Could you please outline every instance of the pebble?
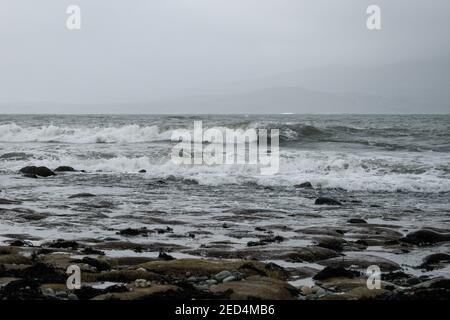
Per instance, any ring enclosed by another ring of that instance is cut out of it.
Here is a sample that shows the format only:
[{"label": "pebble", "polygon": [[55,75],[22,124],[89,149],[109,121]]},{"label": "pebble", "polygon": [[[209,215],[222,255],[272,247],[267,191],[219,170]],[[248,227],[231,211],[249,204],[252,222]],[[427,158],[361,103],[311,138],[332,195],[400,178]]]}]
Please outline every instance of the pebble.
[{"label": "pebble", "polygon": [[51,288],[44,288],[41,290],[44,295],[49,296],[55,296],[55,293],[53,289]]},{"label": "pebble", "polygon": [[312,290],[312,288],[307,286],[303,286],[300,290],[303,295],[309,295],[313,293]]},{"label": "pebble", "polygon": [[236,280],[236,277],[232,275],[228,277],[227,277],[224,279],[223,280],[224,283],[234,281]]},{"label": "pebble", "polygon": [[71,293],[70,292],[67,296],[69,300],[78,300],[78,298],[75,294]]},{"label": "pebble", "polygon": [[230,271],[226,270],[225,270],[223,271],[222,271],[218,273],[214,276],[214,279],[218,281],[219,282],[220,282],[229,277],[233,276],[233,275]]},{"label": "pebble", "polygon": [[148,284],[147,280],[143,279],[136,279],[135,281],[135,285],[136,287],[140,287],[143,288],[148,287],[149,283]]}]

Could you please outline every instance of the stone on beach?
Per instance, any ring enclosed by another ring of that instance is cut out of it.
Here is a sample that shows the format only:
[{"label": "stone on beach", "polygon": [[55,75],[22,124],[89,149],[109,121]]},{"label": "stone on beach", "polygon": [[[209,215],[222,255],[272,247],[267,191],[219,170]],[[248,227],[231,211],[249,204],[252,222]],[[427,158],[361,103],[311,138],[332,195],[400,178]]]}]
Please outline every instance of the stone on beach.
[{"label": "stone on beach", "polygon": [[21,173],[29,175],[35,175],[39,176],[44,177],[54,176],[55,174],[53,171],[46,167],[42,166],[38,167],[34,166],[28,166],[21,169],[20,170]]},{"label": "stone on beach", "polygon": [[341,205],[343,204],[339,201],[331,198],[325,197],[320,197],[315,200],[315,205]]}]

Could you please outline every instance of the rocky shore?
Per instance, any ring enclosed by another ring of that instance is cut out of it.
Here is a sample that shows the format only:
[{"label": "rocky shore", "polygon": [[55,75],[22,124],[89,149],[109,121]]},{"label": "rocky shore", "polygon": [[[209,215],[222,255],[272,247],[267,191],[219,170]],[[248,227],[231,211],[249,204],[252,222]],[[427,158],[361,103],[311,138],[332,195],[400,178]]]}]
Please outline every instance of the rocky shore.
[{"label": "rocky shore", "polygon": [[[104,253],[111,248],[132,248],[136,251],[154,250],[158,245],[148,246],[131,242],[111,241],[88,245],[82,242],[59,240],[35,246],[24,240],[12,240],[9,246],[0,246],[0,299],[75,300],[196,299],[243,299],[342,300],[367,299],[390,300],[441,299],[446,300],[450,298],[450,279],[446,277],[414,276],[403,271],[401,266],[391,260],[364,254],[347,256],[343,251],[345,246],[363,244],[350,244],[337,237],[327,236],[318,239],[318,245],[285,252],[283,259],[290,261],[304,261],[312,264],[301,268],[283,267],[275,263],[257,261],[255,257],[266,258],[270,255],[266,250],[246,250],[225,254],[226,258],[211,258],[219,255],[218,251],[206,258],[175,259],[169,252],[160,251],[157,257],[109,257]],[[450,255],[443,253],[428,255],[418,268],[428,269],[441,268],[450,262]],[[367,276],[364,271],[369,265],[378,265],[382,271],[380,288],[370,290],[367,284]],[[69,290],[66,283],[69,276],[66,271],[70,265],[77,265],[81,272],[81,289]],[[408,244],[411,235],[391,245],[405,251],[416,244]],[[310,279],[302,284],[302,280]]]},{"label": "rocky shore", "polygon": [[[230,199],[223,193],[218,197],[214,190],[195,181],[171,176],[164,179],[140,180],[143,173],[114,176],[86,173],[64,166],[54,170],[33,166],[22,168],[20,177],[15,180],[36,182],[29,190],[33,196],[10,197],[11,192],[24,192],[22,184],[8,194],[0,193],[0,215],[6,226],[0,236],[0,299],[76,300],[219,299],[357,300],[364,299],[388,300],[450,299],[450,233],[448,215],[444,208],[440,216],[433,216],[433,222],[440,220],[442,224],[426,225],[432,219],[419,208],[381,204],[384,194],[364,198],[338,190],[319,190],[307,181],[293,187],[270,187],[251,184],[226,186]],[[67,289],[67,267],[77,265],[81,272],[81,289]],[[195,205],[185,211],[175,210],[171,200],[181,201],[179,195],[188,195],[204,211],[196,211]],[[373,266],[380,268],[380,288],[369,287],[367,269]],[[253,200],[239,199],[239,208],[232,207],[241,192],[262,200],[259,208],[251,207]],[[67,235],[65,239],[45,238],[49,230],[60,237]],[[167,200],[170,211],[161,211],[161,199]],[[268,200],[271,196],[279,200],[272,209]],[[107,185],[109,189],[100,193],[98,185]],[[124,188],[124,195],[109,192]],[[77,236],[76,227],[86,232]],[[222,203],[212,203],[212,199],[223,199]],[[62,196],[53,190],[66,190]],[[138,183],[141,187],[129,190]]]}]

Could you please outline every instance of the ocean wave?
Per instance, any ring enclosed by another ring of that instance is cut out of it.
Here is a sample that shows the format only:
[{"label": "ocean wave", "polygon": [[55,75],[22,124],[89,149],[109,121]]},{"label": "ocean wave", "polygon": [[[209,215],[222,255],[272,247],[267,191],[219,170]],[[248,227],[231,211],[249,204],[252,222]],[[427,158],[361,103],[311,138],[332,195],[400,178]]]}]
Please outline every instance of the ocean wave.
[{"label": "ocean wave", "polygon": [[183,179],[195,180],[201,184],[214,185],[255,183],[266,186],[292,186],[307,181],[323,188],[340,188],[348,190],[387,191],[402,190],[420,192],[450,192],[450,155],[437,155],[433,153],[424,153],[419,156],[413,153],[403,153],[397,156],[393,156],[387,152],[381,153],[370,152],[357,154],[327,151],[293,151],[281,153],[280,164],[278,174],[271,176],[262,176],[257,165],[218,165],[214,166],[202,165],[178,165],[172,162],[167,154],[165,157],[139,156],[134,157],[125,155],[87,158],[72,155],[68,155],[62,152],[51,157],[37,156],[33,159],[9,160],[4,160],[0,162],[2,169],[15,175],[21,167],[28,165],[46,166],[53,169],[61,165],[68,165],[80,170],[84,170],[89,174],[101,173],[106,174],[137,174],[140,170],[144,169],[148,172],[143,176],[147,178],[163,178],[173,176]]},{"label": "ocean wave", "polygon": [[146,126],[142,127],[137,125],[127,125],[119,127],[94,127],[90,128],[86,127],[63,127],[52,125],[36,127],[23,127],[13,123],[0,125],[0,142],[58,142],[79,144],[98,143],[132,143],[158,141],[170,140],[171,135],[171,131],[161,132],[157,126]]},{"label": "ocean wave", "polygon": [[[295,146],[299,143],[328,143],[351,144],[378,148],[392,151],[403,150],[418,152],[430,150],[446,152],[450,151],[449,136],[446,132],[439,135],[430,136],[417,130],[413,130],[406,128],[363,128],[355,126],[331,125],[316,125],[301,123],[287,123],[246,121],[230,124],[221,124],[213,125],[204,121],[203,130],[214,128],[219,130],[223,135],[225,142],[229,142],[225,134],[226,130],[239,130],[243,133],[250,129],[266,129],[270,135],[270,129],[279,129],[280,146]],[[170,141],[173,135],[179,133],[183,130],[193,131],[193,121],[180,126],[163,124],[144,126],[133,124],[121,126],[98,127],[70,127],[50,125],[26,127],[13,123],[4,124],[0,125],[0,142],[10,142],[14,143],[31,142],[85,144],[165,142]]]}]

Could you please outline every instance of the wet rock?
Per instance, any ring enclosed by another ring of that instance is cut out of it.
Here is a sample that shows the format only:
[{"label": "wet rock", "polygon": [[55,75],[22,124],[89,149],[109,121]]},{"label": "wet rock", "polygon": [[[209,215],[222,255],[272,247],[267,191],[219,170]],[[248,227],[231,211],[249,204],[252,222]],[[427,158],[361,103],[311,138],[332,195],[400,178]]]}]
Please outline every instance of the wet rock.
[{"label": "wet rock", "polygon": [[75,172],[77,171],[73,168],[69,166],[61,166],[57,167],[54,171],[57,172]]},{"label": "wet rock", "polygon": [[138,229],[129,228],[121,230],[116,234],[119,234],[125,236],[133,236],[146,235],[151,232],[145,227]]},{"label": "wet rock", "polygon": [[1,154],[0,159],[17,160],[26,160],[32,157],[33,157],[33,155],[20,152],[11,152],[9,153]]},{"label": "wet rock", "polygon": [[38,167],[34,166],[28,166],[21,169],[20,170],[21,173],[26,174],[39,176],[44,177],[54,176],[55,174],[53,171],[46,167],[42,166]]},{"label": "wet rock", "polygon": [[162,284],[144,288],[133,288],[133,290],[125,292],[103,294],[95,297],[93,300],[143,300],[161,298],[166,295],[171,296],[181,295],[182,291],[179,287],[172,285],[160,285]]},{"label": "wet rock", "polygon": [[137,268],[141,267],[151,272],[176,277],[185,277],[187,273],[191,276],[205,276],[212,277],[223,270],[227,270],[235,274],[236,271],[248,275],[262,275],[275,278],[282,279],[284,275],[276,269],[266,269],[266,264],[256,261],[234,260],[221,260],[185,259],[176,259],[178,260],[166,261],[152,261],[136,266]]},{"label": "wet rock", "polygon": [[98,282],[102,281],[121,282],[126,283],[133,282],[137,279],[144,279],[150,281],[154,281],[161,282],[166,280],[166,276],[161,275],[151,272],[145,270],[145,268],[143,272],[141,269],[137,270],[129,269],[122,270],[118,270],[104,271],[100,273],[83,273],[83,281],[88,282]]},{"label": "wet rock", "polygon": [[111,268],[110,264],[106,261],[104,260],[96,259],[88,257],[85,257],[80,261],[94,267],[95,268],[99,271],[107,271],[111,269]]},{"label": "wet rock", "polygon": [[12,200],[0,198],[0,205],[6,205],[15,204],[19,204],[22,202],[18,201]]},{"label": "wet rock", "polygon": [[335,237],[342,237],[342,236],[351,229],[343,228],[329,227],[323,226],[325,227],[309,227],[301,229],[295,230],[296,232],[309,235],[325,235]]},{"label": "wet rock", "polygon": [[9,243],[10,246],[23,247],[31,247],[34,245],[31,242],[22,240],[14,240]]},{"label": "wet rock", "polygon": [[450,255],[445,253],[437,253],[429,255],[423,259],[423,262],[420,267],[422,268],[429,269],[433,269],[439,267],[439,265],[443,262],[450,262]]},{"label": "wet rock", "polygon": [[74,249],[78,248],[79,244],[75,241],[66,240],[62,239],[57,239],[57,240],[52,242],[44,243],[44,246],[52,248],[56,248],[67,249],[69,248]]},{"label": "wet rock", "polygon": [[262,239],[258,241],[251,241],[247,243],[247,246],[250,247],[257,246],[261,246],[276,242],[277,243],[284,241],[284,238],[281,236],[272,236],[270,237],[265,237]]},{"label": "wet rock", "polygon": [[47,216],[47,215],[42,213],[34,212],[30,213],[28,213],[20,215],[20,217],[26,220],[33,221],[37,221],[42,220],[48,217]]},{"label": "wet rock", "polygon": [[223,279],[223,283],[225,283],[233,281],[238,280],[234,275],[230,275],[232,276],[226,277],[227,278]]},{"label": "wet rock", "polygon": [[352,218],[346,221],[349,223],[354,224],[367,224],[367,221],[363,220],[365,219],[356,218]]},{"label": "wet rock", "polygon": [[331,198],[325,197],[320,197],[315,200],[315,205],[342,205],[342,203],[341,202]]},{"label": "wet rock", "polygon": [[128,292],[128,289],[123,285],[115,285],[102,289],[93,288],[89,286],[83,286],[78,290],[74,291],[79,300],[89,300],[97,296],[99,296],[103,294],[111,293]]},{"label": "wet rock", "polygon": [[165,229],[161,228],[157,228],[153,230],[156,231],[158,234],[173,233],[173,228],[167,227]]},{"label": "wet rock", "polygon": [[94,249],[90,247],[88,247],[84,248],[81,252],[81,253],[89,255],[105,255],[105,253],[103,251]]},{"label": "wet rock", "polygon": [[309,182],[305,182],[294,186],[296,188],[312,189],[313,187],[311,183]]},{"label": "wet rock", "polygon": [[353,278],[361,276],[361,273],[357,271],[351,270],[341,267],[325,267],[325,268],[316,274],[313,278],[315,280],[322,280],[335,277],[338,277]]},{"label": "wet rock", "polygon": [[412,244],[417,245],[426,245],[433,244],[450,241],[450,233],[441,233],[431,230],[426,229],[422,229],[417,231],[412,232],[406,235],[406,237],[402,238],[401,241]]},{"label": "wet rock", "polygon": [[328,249],[322,247],[314,246],[312,247],[298,248],[293,251],[287,252],[276,256],[277,259],[293,262],[313,262],[340,256],[341,254],[333,250]]},{"label": "wet rock", "polygon": [[230,271],[226,270],[220,272],[215,275],[214,274],[214,278],[217,282],[221,282],[226,278],[231,277],[233,275]]},{"label": "wet rock", "polygon": [[321,238],[316,238],[315,241],[319,247],[321,247],[329,249],[336,251],[342,251],[343,249],[343,245],[347,242],[343,239],[338,237],[319,237]]},{"label": "wet rock", "polygon": [[438,277],[424,282],[422,282],[414,286],[414,288],[423,288],[427,289],[432,288],[437,288],[450,289],[450,279],[448,278],[442,277]]},{"label": "wet rock", "polygon": [[168,254],[162,251],[160,251],[158,257],[160,259],[167,261],[174,260],[175,258]]},{"label": "wet rock", "polygon": [[89,193],[77,193],[79,194],[75,194],[68,197],[70,199],[77,198],[81,198],[96,197],[96,195]]},{"label": "wet rock", "polygon": [[380,268],[382,272],[398,270],[400,267],[396,262],[380,257],[369,255],[361,255],[357,254],[359,255],[345,256],[327,259],[319,262],[318,263],[325,266],[336,267],[348,268],[354,266],[364,269],[372,265],[376,265]]},{"label": "wet rock", "polygon": [[23,174],[22,176],[26,178],[28,178],[37,179],[38,177],[37,175],[33,174]]},{"label": "wet rock", "polygon": [[252,276],[243,281],[233,281],[211,286],[210,290],[214,293],[229,293],[229,298],[239,300],[286,300],[295,299],[297,294],[297,289],[283,281],[260,276]]},{"label": "wet rock", "polygon": [[19,280],[13,281],[9,283],[0,289],[0,299],[13,300],[42,300],[47,299],[42,293],[39,287],[39,283],[35,281],[31,280],[25,280],[21,279]]}]

